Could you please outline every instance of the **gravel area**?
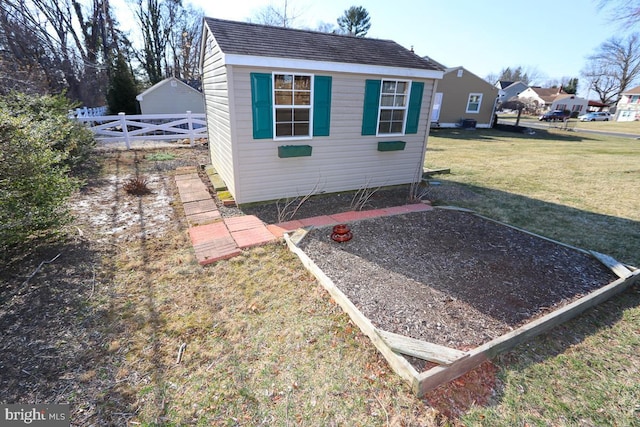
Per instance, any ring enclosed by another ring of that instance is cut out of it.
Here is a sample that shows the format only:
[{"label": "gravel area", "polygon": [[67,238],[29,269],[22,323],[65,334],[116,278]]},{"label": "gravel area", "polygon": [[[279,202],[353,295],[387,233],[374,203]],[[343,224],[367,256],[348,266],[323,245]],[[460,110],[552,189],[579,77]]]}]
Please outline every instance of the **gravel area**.
[{"label": "gravel area", "polygon": [[615,276],[597,260],[583,253],[464,212],[436,209],[432,211],[371,219],[350,224],[354,237],[349,242],[337,243],[330,239],[331,227],[315,228],[298,244],[304,251],[376,327],[392,332],[453,348],[466,349],[483,344],[615,280]]}]

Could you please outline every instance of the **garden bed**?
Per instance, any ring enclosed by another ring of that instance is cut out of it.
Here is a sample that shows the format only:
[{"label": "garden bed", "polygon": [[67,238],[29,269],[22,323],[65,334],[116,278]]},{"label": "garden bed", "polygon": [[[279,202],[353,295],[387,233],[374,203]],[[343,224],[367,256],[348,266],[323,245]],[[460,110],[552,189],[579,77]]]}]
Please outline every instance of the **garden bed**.
[{"label": "garden bed", "polygon": [[[608,268],[589,253],[503,225],[468,212],[438,209],[433,211],[364,220],[350,224],[354,237],[349,242],[335,243],[330,239],[331,227],[311,229],[293,249],[377,346],[399,374],[412,382],[417,393],[421,394],[438,385],[440,381],[455,378],[494,354],[518,343],[523,339],[568,319],[598,302],[627,287],[633,280],[620,279]],[[403,358],[398,353],[419,357]]]}]

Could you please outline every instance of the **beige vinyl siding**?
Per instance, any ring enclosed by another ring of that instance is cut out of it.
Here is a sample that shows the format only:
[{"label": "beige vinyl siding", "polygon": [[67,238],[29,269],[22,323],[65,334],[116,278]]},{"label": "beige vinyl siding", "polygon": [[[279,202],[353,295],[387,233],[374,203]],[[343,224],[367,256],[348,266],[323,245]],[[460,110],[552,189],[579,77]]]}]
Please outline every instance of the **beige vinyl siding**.
[{"label": "beige vinyl siding", "polygon": [[[458,125],[461,119],[472,119],[477,121],[477,127],[489,127],[491,123],[496,98],[498,94],[498,89],[465,69],[464,68],[462,77],[457,77],[458,70],[454,68],[451,72],[445,73],[442,80],[438,82],[438,92],[443,93],[440,115],[438,121],[441,127],[448,127]],[[472,93],[481,93],[482,97],[480,109],[478,113],[466,113],[469,96]]]},{"label": "beige vinyl siding", "polygon": [[221,50],[211,35],[207,31],[207,41],[203,64],[203,90],[205,94],[205,100],[209,146],[212,164],[220,176],[224,180],[232,194],[235,192],[234,167],[233,163],[232,146],[231,111],[229,95],[230,94],[227,70],[223,62]]},{"label": "beige vinyl siding", "polygon": [[190,110],[193,113],[204,113],[204,103],[203,94],[183,83],[178,81],[174,81],[175,86],[171,86],[172,80],[167,80],[154,90],[146,94],[140,104],[142,114],[172,114],[176,113],[183,114]]},{"label": "beige vinyl siding", "polygon": [[[366,75],[317,73],[332,76],[331,131],[330,136],[290,141],[278,141],[270,139],[253,140],[250,83],[250,72],[268,73],[289,70],[251,69],[244,67],[233,67],[233,76],[235,112],[236,162],[238,182],[234,195],[238,203],[245,203],[305,195],[311,192],[335,192],[370,187],[408,183],[420,176],[433,86],[433,80],[419,80],[425,83],[418,134],[394,137],[361,136],[365,79],[381,79],[380,75]],[[278,158],[279,145],[310,145],[314,148],[311,157]],[[406,147],[404,151],[382,152],[377,151],[377,141],[392,141],[396,140],[406,141]],[[297,71],[303,73],[317,74],[312,70]]]}]

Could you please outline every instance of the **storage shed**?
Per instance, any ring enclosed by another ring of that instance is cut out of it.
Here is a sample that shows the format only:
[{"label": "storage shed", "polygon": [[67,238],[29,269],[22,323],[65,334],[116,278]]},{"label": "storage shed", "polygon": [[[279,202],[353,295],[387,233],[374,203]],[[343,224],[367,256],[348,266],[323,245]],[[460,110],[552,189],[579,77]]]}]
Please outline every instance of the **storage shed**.
[{"label": "storage shed", "polygon": [[437,81],[443,74],[442,67],[389,40],[380,40],[206,18],[203,27],[201,63],[211,158],[212,163],[238,204],[274,200],[311,194],[410,183],[421,177],[430,123],[429,119]]},{"label": "storage shed", "polygon": [[183,114],[189,111],[200,114],[204,113],[204,104],[203,93],[179,79],[174,77],[170,77],[159,82],[135,97],[140,106],[141,114]]}]

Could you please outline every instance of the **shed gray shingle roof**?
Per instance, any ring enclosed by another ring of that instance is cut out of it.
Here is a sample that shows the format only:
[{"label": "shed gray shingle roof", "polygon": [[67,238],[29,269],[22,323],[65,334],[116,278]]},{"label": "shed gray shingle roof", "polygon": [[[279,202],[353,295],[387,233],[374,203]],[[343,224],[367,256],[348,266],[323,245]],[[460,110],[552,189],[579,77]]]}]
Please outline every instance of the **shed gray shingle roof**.
[{"label": "shed gray shingle roof", "polygon": [[439,65],[431,61],[424,59],[393,41],[333,34],[231,21],[209,18],[205,18],[205,22],[222,50],[226,54],[231,54],[266,57],[271,57],[370,65],[443,71]]}]

